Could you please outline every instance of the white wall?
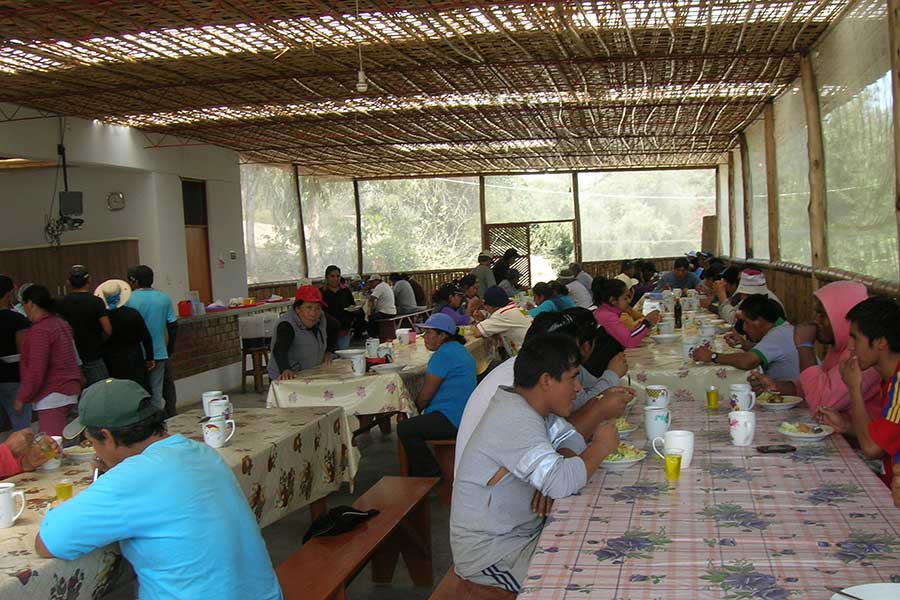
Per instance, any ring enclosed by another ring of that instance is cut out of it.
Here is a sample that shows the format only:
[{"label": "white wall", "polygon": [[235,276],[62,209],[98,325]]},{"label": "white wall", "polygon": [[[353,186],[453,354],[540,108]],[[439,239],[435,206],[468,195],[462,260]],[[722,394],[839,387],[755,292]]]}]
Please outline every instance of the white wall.
[{"label": "white wall", "polygon": [[[187,297],[188,282],[181,185],[181,177],[205,180],[207,185],[211,272],[214,297],[226,300],[231,297],[247,295],[238,158],[236,152],[208,145],[150,148],[158,136],[146,136],[135,129],[106,125],[78,118],[66,118],[63,130],[69,166],[69,189],[84,192],[85,226],[81,231],[64,233],[62,242],[95,241],[124,237],[138,237],[141,260],[156,271],[156,286],[177,300]],[[0,170],[0,204],[5,218],[0,223],[0,247],[7,248],[45,244],[42,229],[54,190],[55,169]],[[23,121],[0,122],[0,156],[55,161],[61,121],[55,117]],[[112,213],[106,209],[106,196],[114,190],[126,194],[126,209]],[[37,112],[22,108],[17,117],[40,116]],[[163,144],[181,144],[176,138],[164,138]],[[16,108],[3,104],[4,111],[11,114]],[[236,252],[236,259],[230,259],[230,251]],[[60,175],[57,190],[63,189]]]}]

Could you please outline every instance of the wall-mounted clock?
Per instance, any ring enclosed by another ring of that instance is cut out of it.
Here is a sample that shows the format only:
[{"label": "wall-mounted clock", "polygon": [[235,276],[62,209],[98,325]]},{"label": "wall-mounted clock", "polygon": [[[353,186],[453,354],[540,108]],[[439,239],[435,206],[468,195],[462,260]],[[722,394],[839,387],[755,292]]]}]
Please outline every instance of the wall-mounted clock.
[{"label": "wall-mounted clock", "polygon": [[112,192],[108,194],[106,199],[108,208],[111,211],[115,211],[122,210],[125,206],[126,202],[125,195],[121,192]]}]

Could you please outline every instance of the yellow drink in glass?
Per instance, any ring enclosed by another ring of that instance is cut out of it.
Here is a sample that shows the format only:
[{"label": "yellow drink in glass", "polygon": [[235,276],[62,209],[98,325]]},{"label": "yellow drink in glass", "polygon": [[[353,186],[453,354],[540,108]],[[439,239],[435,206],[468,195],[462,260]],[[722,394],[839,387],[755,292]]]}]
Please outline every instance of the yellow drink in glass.
[{"label": "yellow drink in glass", "polygon": [[55,489],[57,500],[61,501],[61,502],[72,498],[73,494],[73,482],[68,479],[63,479],[55,484]]},{"label": "yellow drink in glass", "polygon": [[682,456],[682,451],[674,449],[670,451],[667,450],[665,456],[665,461],[666,479],[669,481],[677,481],[680,479],[680,475]]},{"label": "yellow drink in glass", "polygon": [[707,389],[706,393],[708,409],[711,410],[718,410],[718,390],[715,386],[711,386]]}]

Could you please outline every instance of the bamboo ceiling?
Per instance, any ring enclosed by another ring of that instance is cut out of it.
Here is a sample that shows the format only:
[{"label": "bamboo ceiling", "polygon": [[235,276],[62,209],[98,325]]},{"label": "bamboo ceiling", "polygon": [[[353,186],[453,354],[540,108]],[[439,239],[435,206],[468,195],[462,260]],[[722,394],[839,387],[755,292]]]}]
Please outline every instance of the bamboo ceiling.
[{"label": "bamboo ceiling", "polygon": [[[239,150],[247,162],[295,162],[303,173],[364,176],[597,169],[609,167],[704,166],[715,163],[765,104],[798,77],[800,53],[808,49],[848,3],[840,0],[670,0],[619,2],[369,2],[335,1],[248,0],[0,0],[0,101],[169,134],[168,143],[191,139]],[[369,86],[365,94],[355,91],[360,51]]]}]

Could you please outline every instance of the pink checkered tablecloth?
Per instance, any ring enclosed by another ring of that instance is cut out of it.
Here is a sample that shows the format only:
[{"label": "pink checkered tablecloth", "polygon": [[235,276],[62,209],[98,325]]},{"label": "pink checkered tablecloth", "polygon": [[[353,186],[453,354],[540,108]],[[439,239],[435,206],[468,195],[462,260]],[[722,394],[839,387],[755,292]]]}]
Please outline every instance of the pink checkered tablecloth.
[{"label": "pink checkered tablecloth", "polygon": [[[667,484],[662,461],[653,454],[620,475],[600,468],[579,495],[557,501],[543,531],[520,598],[531,600],[559,600],[585,597],[628,600],[756,600],[831,598],[829,589],[870,582],[900,581],[900,509],[894,508],[887,488],[838,434],[820,443],[796,444],[776,431],[782,421],[810,420],[804,405],[783,413],[757,411],[757,430],[754,445],[792,443],[799,449],[795,453],[769,455],[731,445],[726,409],[720,399],[720,411],[709,415],[703,398],[673,402],[674,427],[695,432],[695,451],[692,465],[676,484]],[[644,445],[642,410],[634,408],[628,419],[640,428],[626,440],[638,446]]]}]

